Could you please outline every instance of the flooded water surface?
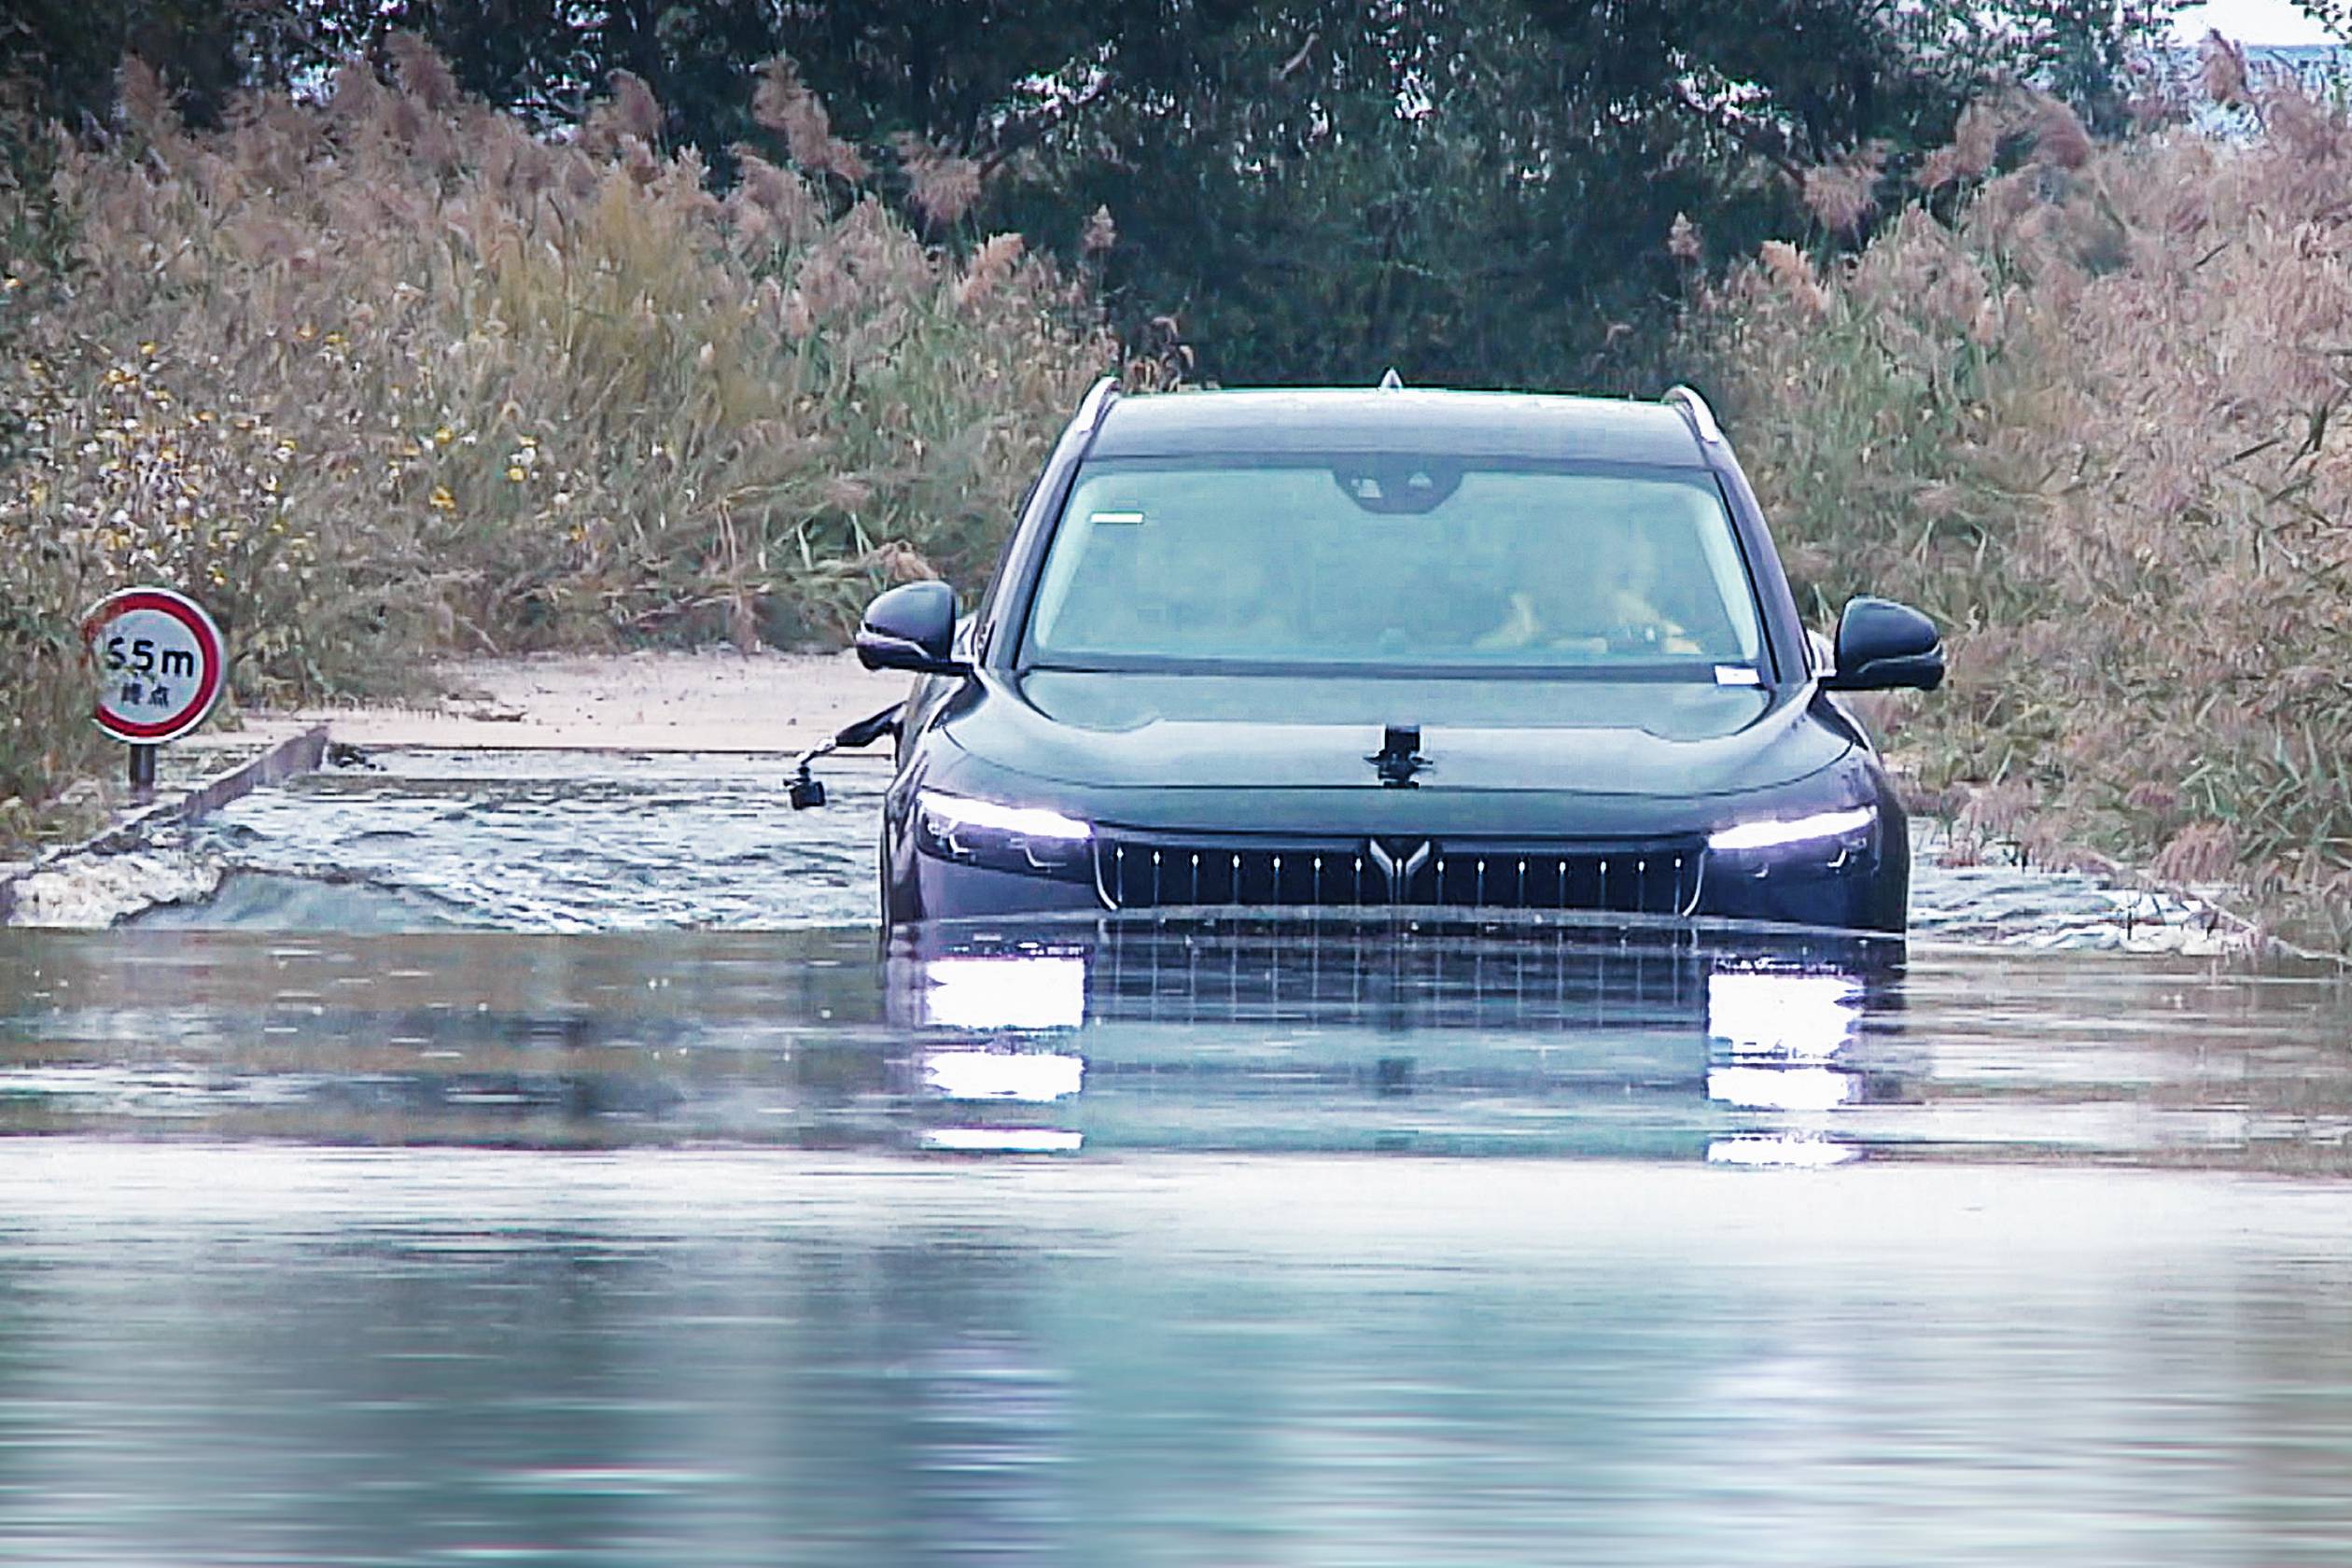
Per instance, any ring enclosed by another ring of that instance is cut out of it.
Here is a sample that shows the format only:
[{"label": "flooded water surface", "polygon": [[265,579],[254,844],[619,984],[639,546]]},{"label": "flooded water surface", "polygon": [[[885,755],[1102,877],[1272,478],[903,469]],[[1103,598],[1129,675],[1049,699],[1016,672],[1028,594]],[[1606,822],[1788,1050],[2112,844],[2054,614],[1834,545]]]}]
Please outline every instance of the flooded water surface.
[{"label": "flooded water surface", "polygon": [[875,919],[875,818],[887,772],[871,757],[847,758],[826,770],[830,806],[802,813],[786,804],[791,766],[775,757],[394,750],[364,769],[333,769],[248,796],[193,827],[185,837],[189,852],[217,861],[229,874],[222,898],[199,908],[154,911],[151,920],[208,925],[419,929],[453,927],[564,932],[697,927],[771,929]]},{"label": "flooded water surface", "polygon": [[1853,1158],[2076,1159],[2352,1175],[2352,1004],[2331,975],[2269,973],[2201,960],[1924,947],[1902,958],[1874,943],[1532,922],[1449,929],[1321,919],[1098,921],[941,929],[882,956],[873,928],[553,936],[506,932],[292,933],[163,931],[12,935],[0,952],[0,1124],[24,1130],[604,1147],[709,1140],[806,1148],[976,1148],[989,1125],[1054,1151],[1405,1152],[1834,1163]]},{"label": "flooded water surface", "polygon": [[[2352,998],[2331,973],[2208,959],[1647,926],[1185,917],[943,927],[884,947],[871,923],[871,774],[842,776],[828,813],[782,810],[779,781],[613,761],[568,791],[528,766],[414,759],[241,802],[177,847],[227,868],[218,896],[112,931],[0,936],[0,1560],[55,1562],[2085,1564],[2339,1564],[2352,1551]],[[1925,929],[2006,939],[2018,920],[2065,947],[2130,911],[2098,889],[1991,872],[1924,881]]]},{"label": "flooded water surface", "polygon": [[[155,908],[140,917],[147,924],[301,930],[489,929],[560,932],[693,928],[777,930],[875,919],[875,813],[888,771],[875,754],[833,757],[824,766],[832,805],[799,813],[786,804],[791,767],[775,757],[391,750],[363,768],[336,767],[246,796],[175,836],[178,875],[166,869],[157,897],[180,898],[187,884],[219,889],[202,903]],[[2065,950],[2196,946],[2208,920],[2172,899],[1995,862],[1946,867],[1948,843],[1934,824],[1917,823],[1911,926],[1918,934]]]},{"label": "flooded water surface", "polygon": [[1025,1562],[2327,1563],[2345,1560],[2352,1399],[2341,1194],[2197,1175],[1910,1166],[1770,1174],[1687,1165],[1317,1157],[913,1164],[861,1156],[656,1151],[592,1155],[111,1146],[75,1141],[11,1144],[0,1163],[59,1197],[11,1221],[6,1274],[7,1548],[24,1560],[108,1561]]},{"label": "flooded water surface", "polygon": [[942,930],[881,956],[870,927],[766,933],[12,933],[0,950],[0,1167],[19,1198],[0,1224],[0,1551],[40,1561],[2163,1563],[2340,1562],[2352,1553],[2352,1069],[2334,981],[2173,959],[1918,950],[1741,933],[1177,920]]}]

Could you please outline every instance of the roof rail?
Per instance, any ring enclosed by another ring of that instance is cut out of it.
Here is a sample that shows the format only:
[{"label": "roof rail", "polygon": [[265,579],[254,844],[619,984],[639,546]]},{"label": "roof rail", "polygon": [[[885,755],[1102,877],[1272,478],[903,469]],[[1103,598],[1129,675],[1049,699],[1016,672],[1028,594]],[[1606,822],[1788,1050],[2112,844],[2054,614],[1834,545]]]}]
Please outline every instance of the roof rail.
[{"label": "roof rail", "polygon": [[1691,427],[1696,438],[1702,446],[1720,446],[1728,444],[1725,436],[1710,406],[1699,392],[1687,385],[1678,385],[1667,390],[1661,400],[1677,408]]},{"label": "roof rail", "polygon": [[1118,397],[1117,377],[1106,375],[1099,378],[1088,390],[1076,412],[1073,423],[1084,427],[1089,439],[1098,431],[1109,407]]}]

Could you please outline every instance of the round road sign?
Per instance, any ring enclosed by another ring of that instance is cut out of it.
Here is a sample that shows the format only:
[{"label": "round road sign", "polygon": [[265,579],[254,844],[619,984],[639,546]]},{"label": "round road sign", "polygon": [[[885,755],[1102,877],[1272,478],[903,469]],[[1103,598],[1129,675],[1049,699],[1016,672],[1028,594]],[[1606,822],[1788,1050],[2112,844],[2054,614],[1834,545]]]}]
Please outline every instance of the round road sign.
[{"label": "round road sign", "polygon": [[207,613],[189,596],[169,589],[143,586],[109,594],[83,618],[83,637],[99,679],[94,719],[104,732],[128,743],[152,745],[175,739],[199,726],[220,696],[226,680],[225,649],[220,633]]}]

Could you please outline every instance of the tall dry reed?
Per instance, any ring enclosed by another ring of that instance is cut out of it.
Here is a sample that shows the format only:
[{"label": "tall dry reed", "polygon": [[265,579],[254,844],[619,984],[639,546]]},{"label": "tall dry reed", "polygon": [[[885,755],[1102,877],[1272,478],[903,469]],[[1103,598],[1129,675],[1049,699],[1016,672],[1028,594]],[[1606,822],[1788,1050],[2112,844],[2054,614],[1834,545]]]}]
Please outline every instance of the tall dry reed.
[{"label": "tall dry reed", "polygon": [[2047,854],[2107,851],[2178,878],[2240,880],[2285,929],[2344,945],[2352,935],[2352,123],[2290,86],[2236,87],[2259,99],[2240,140],[2179,129],[2093,152],[2046,105],[2022,100],[1979,111],[1927,175],[1939,187],[1853,259],[1819,273],[1794,251],[1769,256],[1704,301],[1692,320],[1698,344],[1714,363],[1743,454],[1824,620],[1848,593],[1869,590],[1916,598],[1950,628],[1955,658],[1947,691],[1897,709],[1898,743],[1932,783],[1998,787],[1983,798],[2023,805],[2021,830]]},{"label": "tall dry reed", "polygon": [[653,146],[659,109],[631,77],[578,126],[547,135],[462,96],[428,50],[403,45],[392,81],[353,63],[316,104],[277,95],[245,102],[219,133],[188,132],[143,66],[126,64],[125,128],[108,147],[58,143],[49,189],[0,189],[0,236],[43,220],[66,238],[61,261],[10,253],[1,393],[23,431],[0,492],[0,836],[90,756],[71,715],[85,695],[70,623],[85,603],[120,582],[165,581],[197,592],[229,630],[245,697],[364,692],[404,683],[429,653],[717,637],[789,642],[839,632],[871,590],[907,576],[979,576],[1048,440],[1113,351],[1080,293],[1007,238],[959,267],[844,183],[835,143],[814,141],[833,185],[746,147],[741,181],[720,199],[694,158]]}]

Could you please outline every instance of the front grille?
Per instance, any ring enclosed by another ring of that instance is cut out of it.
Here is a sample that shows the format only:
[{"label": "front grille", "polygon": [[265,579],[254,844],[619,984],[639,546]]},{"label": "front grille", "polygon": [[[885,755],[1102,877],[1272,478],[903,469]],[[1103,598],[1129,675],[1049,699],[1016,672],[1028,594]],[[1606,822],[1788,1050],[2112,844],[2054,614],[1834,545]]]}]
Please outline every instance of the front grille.
[{"label": "front grille", "polygon": [[1097,881],[1105,904],[1114,909],[1184,907],[1369,907],[1404,905],[1686,916],[1696,908],[1704,856],[1697,843],[1522,843],[1397,839],[1268,842],[1236,839],[1212,841],[1112,832],[1097,836]]}]

